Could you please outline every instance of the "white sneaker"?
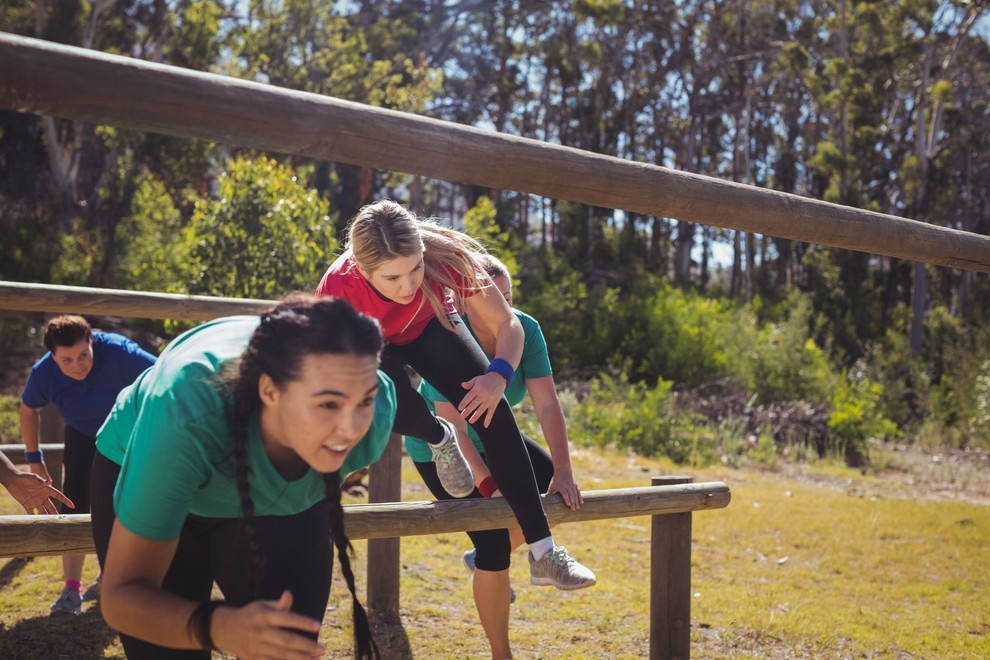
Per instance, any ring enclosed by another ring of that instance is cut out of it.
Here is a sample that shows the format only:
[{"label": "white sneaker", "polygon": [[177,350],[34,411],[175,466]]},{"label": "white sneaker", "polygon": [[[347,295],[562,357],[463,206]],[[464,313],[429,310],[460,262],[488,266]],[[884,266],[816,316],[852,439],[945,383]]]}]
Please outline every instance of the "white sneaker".
[{"label": "white sneaker", "polygon": [[458,445],[456,430],[452,424],[441,417],[436,417],[437,421],[445,428],[445,438],[440,444],[428,444],[439,480],[447,493],[456,498],[466,497],[472,493],[475,487],[473,473]]},{"label": "white sneaker", "polygon": [[527,553],[529,560],[531,572],[531,583],[535,585],[551,585],[562,590],[574,590],[590,587],[596,584],[596,578],[593,572],[572,558],[563,546],[555,546],[552,550],[543,555],[539,561],[535,561],[531,552]]},{"label": "white sneaker", "polygon": [[51,606],[50,611],[51,615],[62,614],[73,614],[77,615],[81,613],[81,596],[78,590],[67,585],[62,591],[59,599]]}]

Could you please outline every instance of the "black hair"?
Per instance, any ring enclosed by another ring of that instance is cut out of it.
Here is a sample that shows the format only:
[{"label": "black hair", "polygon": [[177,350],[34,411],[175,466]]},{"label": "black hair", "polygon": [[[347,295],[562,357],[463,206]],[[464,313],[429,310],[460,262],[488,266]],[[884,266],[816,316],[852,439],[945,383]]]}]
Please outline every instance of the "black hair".
[{"label": "black hair", "polygon": [[[261,407],[257,386],[262,373],[267,374],[277,386],[298,379],[305,356],[316,354],[380,355],[383,344],[380,328],[376,321],[357,312],[344,300],[296,294],[261,316],[261,320],[239,362],[237,373],[232,383],[234,406],[233,432],[237,482],[253,570],[251,596],[256,597],[257,582],[264,567],[253,524],[254,505],[250,496],[247,445],[249,420]],[[350,559],[352,548],[344,529],[344,515],[341,500],[339,471],[324,475],[329,511],[332,540],[337,549],[341,569],[352,597],[356,658],[379,658],[377,647],[371,635],[367,614],[358,599]]]}]

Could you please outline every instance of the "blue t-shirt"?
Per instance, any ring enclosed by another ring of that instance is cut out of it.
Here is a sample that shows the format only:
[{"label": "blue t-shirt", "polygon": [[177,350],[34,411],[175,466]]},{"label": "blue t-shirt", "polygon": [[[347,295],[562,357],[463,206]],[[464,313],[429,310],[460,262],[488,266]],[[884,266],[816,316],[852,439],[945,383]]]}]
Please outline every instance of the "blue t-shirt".
[{"label": "blue t-shirt", "polygon": [[[523,400],[527,394],[526,379],[545,377],[552,375],[546,342],[538,321],[524,312],[512,309],[522,326],[525,338],[523,353],[511,383],[507,386],[504,395],[510,406],[515,406]],[[427,443],[417,438],[405,436],[405,445],[410,458],[415,462],[432,462],[432,456]],[[447,402],[446,398],[424,379],[420,385],[419,390],[431,411],[435,413],[436,402]],[[481,441],[474,429],[469,424],[468,429],[469,435],[480,453],[485,453]],[[466,317],[463,322],[475,336]]]},{"label": "blue t-shirt", "polygon": [[[122,466],[114,494],[114,508],[119,521],[131,532],[154,541],[177,538],[188,513],[211,518],[237,518],[242,516],[236,481],[236,463],[233,453],[233,399],[224,381],[235,361],[242,355],[261,318],[256,316],[240,316],[217,319],[186,332],[169,344],[156,365],[123,391],[97,438],[97,451]],[[300,479],[285,480],[271,463],[261,442],[256,413],[247,426],[247,457],[250,491],[257,516],[283,516],[301,513],[327,496],[323,475],[309,468]],[[389,377],[378,371],[379,386],[371,428],[348,455],[341,469],[342,473],[367,466],[379,458],[388,441],[396,409],[394,387]]]},{"label": "blue t-shirt", "polygon": [[130,339],[115,333],[92,332],[93,366],[86,378],[79,381],[64,375],[50,352],[46,353],[32,368],[21,397],[25,406],[34,409],[42,408],[50,403],[54,404],[67,425],[86,435],[95,437],[111,409],[120,391],[131,383],[144,371],[155,363],[156,358]]}]

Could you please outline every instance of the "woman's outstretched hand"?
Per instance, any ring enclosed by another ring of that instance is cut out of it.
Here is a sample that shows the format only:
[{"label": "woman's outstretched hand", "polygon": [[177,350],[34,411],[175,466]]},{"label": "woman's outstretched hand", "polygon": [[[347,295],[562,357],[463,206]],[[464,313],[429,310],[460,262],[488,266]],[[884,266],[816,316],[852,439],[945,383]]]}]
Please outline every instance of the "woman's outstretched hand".
[{"label": "woman's outstretched hand", "polygon": [[46,514],[53,515],[57,513],[57,508],[52,498],[62,502],[70,508],[75,508],[74,503],[60,491],[52,486],[51,480],[46,480],[39,475],[28,472],[17,471],[5,485],[10,494],[22,505],[28,514]]},{"label": "woman's outstretched hand", "polygon": [[325,649],[315,641],[295,632],[319,633],[321,622],[291,611],[292,595],[290,591],[284,591],[278,601],[256,601],[240,608],[222,607],[214,612],[211,627],[214,644],[220,649],[244,660],[308,660],[322,657]]},{"label": "woman's outstretched hand", "polygon": [[497,373],[490,372],[475,377],[461,384],[468,392],[462,400],[458,408],[462,418],[473,424],[484,414],[484,427],[488,427],[493,417],[495,410],[502,398],[507,386],[506,379]]}]

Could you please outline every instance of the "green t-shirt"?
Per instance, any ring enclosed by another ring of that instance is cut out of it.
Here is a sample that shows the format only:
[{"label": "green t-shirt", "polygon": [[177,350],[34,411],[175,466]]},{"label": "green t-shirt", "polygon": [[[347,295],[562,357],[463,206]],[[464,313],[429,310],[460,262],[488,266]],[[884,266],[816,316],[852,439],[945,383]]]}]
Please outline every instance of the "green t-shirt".
[{"label": "green t-shirt", "polygon": [[[177,538],[187,514],[217,518],[239,518],[242,514],[236,484],[231,427],[233,400],[220,381],[225,367],[242,354],[260,320],[258,316],[239,316],[214,320],[181,335],[166,348],[155,365],[120,394],[97,438],[97,450],[122,467],[114,494],[115,515],[128,530],[147,539],[164,541]],[[249,424],[247,445],[251,495],[257,516],[297,514],[325,498],[324,476],[310,468],[302,478],[286,482],[271,464],[262,446],[256,414]],[[346,458],[342,473],[364,467],[378,459],[389,439],[396,408],[394,386],[381,371],[372,427]]]},{"label": "green t-shirt", "polygon": [[[521,402],[527,394],[526,379],[550,376],[553,372],[550,363],[545,338],[538,322],[526,313],[513,309],[523,328],[525,339],[522,357],[511,382],[506,389],[504,395],[511,407]],[[406,435],[405,446],[411,459],[415,462],[432,462],[432,456],[427,442]],[[431,411],[435,413],[435,402],[444,402],[448,400],[424,379],[419,386],[419,392],[426,401]],[[480,453],[484,452],[482,444],[473,428],[468,426],[469,435]],[[465,324],[474,335],[468,320],[464,318]]]}]

